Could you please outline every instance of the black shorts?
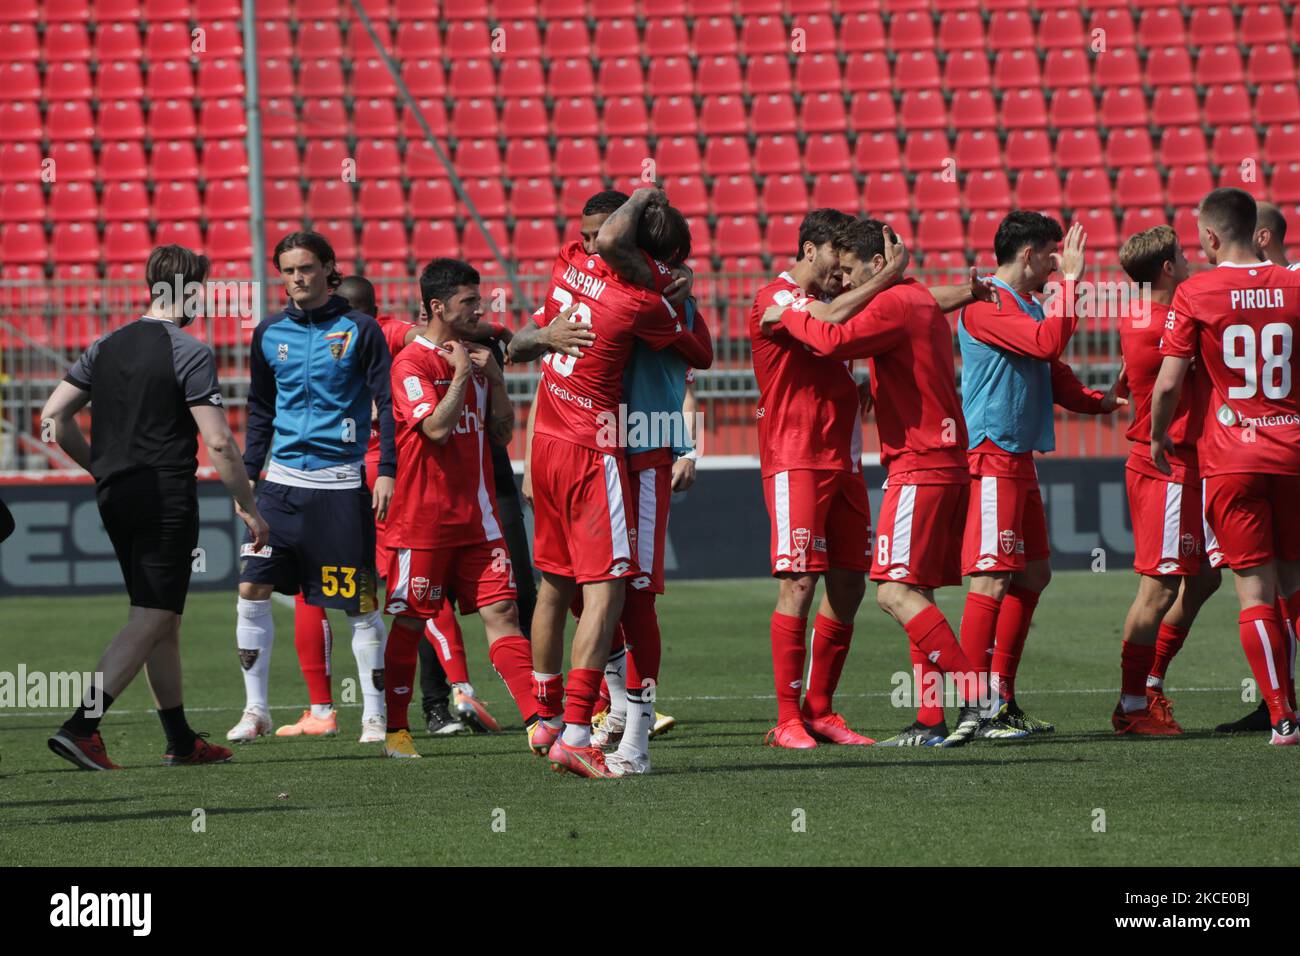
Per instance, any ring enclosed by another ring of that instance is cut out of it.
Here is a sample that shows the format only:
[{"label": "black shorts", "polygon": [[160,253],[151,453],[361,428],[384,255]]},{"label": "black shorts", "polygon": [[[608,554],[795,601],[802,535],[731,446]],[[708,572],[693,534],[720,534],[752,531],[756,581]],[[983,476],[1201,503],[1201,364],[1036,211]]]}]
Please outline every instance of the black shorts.
[{"label": "black shorts", "polygon": [[353,489],[309,489],[265,481],[257,487],[257,505],[271,531],[268,546],[255,553],[248,534],[241,549],[240,583],[270,584],[279,593],[296,594],[301,590],[308,605],[343,610],[348,614],[369,613],[377,609],[374,560],[376,536],[370,492],[365,486]]},{"label": "black shorts", "polygon": [[120,565],[131,605],[183,614],[199,533],[197,491],[194,478],[172,478],[148,470],[121,475],[96,490],[100,514]]}]

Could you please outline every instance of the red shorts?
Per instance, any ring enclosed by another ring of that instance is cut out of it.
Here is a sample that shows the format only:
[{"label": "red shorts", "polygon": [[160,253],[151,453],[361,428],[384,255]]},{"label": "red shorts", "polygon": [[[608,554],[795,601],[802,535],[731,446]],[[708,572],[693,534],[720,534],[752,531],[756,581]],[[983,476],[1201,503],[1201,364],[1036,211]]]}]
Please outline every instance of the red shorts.
[{"label": "red shorts", "polygon": [[862,474],[844,471],[799,469],[776,473],[763,479],[765,499],[771,522],[771,556],[773,573],[820,573],[832,568],[867,572],[871,565],[871,523],[869,499]]},{"label": "red shorts", "polygon": [[[375,565],[378,575],[382,578],[386,575],[390,559],[390,552],[385,542],[385,535],[386,521],[375,520],[376,534]],[[368,453],[365,460],[367,487],[373,490],[377,474],[379,456],[377,451],[374,455]],[[390,512],[393,507],[390,501]]]},{"label": "red shorts", "polygon": [[995,476],[972,476],[962,554],[962,573],[966,575],[991,572],[1011,572],[1023,570],[1028,561],[1040,560],[1051,556],[1041,492],[1037,481]]},{"label": "red shorts", "polygon": [[1135,548],[1134,569],[1140,574],[1153,576],[1174,575],[1185,576],[1198,574],[1205,552],[1205,543],[1200,483],[1193,472],[1188,481],[1180,482],[1149,476],[1128,468],[1125,474]]},{"label": "red shorts", "polygon": [[1207,548],[1214,544],[1222,553],[1222,561],[1235,570],[1256,567],[1274,560],[1300,562],[1300,475],[1252,474],[1215,475],[1204,479],[1203,488],[1206,521],[1215,541],[1207,540]]},{"label": "red shorts", "polygon": [[624,456],[608,454],[544,435],[534,434],[530,466],[534,507],[534,566],[542,571],[573,579],[579,584],[637,576],[635,516],[625,506],[631,495]]},{"label": "red shorts", "polygon": [[455,595],[461,615],[471,613],[482,607],[504,600],[515,600],[517,596],[512,564],[503,538],[496,541],[434,549],[414,549],[396,548],[391,551],[387,578],[389,585],[384,612],[398,616],[429,619],[435,616],[447,594]]},{"label": "red shorts", "polygon": [[960,530],[966,518],[970,488],[969,483],[953,484],[912,484],[887,482],[878,522],[875,553],[870,576],[873,581],[893,581],[927,589],[962,584],[962,536]]},{"label": "red shorts", "polygon": [[629,582],[631,587],[657,594],[664,594],[664,556],[669,507],[672,491],[672,464],[664,464],[660,466],[629,472],[630,498],[635,511],[636,543],[636,557],[641,572]]}]

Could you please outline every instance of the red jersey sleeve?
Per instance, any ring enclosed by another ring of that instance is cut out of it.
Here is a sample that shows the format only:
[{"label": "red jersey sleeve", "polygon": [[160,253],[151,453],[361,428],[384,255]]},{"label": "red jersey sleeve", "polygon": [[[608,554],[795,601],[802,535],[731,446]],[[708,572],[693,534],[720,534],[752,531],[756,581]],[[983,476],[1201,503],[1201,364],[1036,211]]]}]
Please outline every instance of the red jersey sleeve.
[{"label": "red jersey sleeve", "polygon": [[796,306],[783,313],[781,319],[782,324],[792,337],[810,347],[817,355],[839,359],[869,358],[894,348],[907,337],[905,324],[906,311],[899,302],[875,300],[840,325],[816,319],[801,307]]},{"label": "red jersey sleeve", "polygon": [[[960,316],[968,334],[983,343],[1001,348],[1016,354],[1047,361],[1058,359],[1076,328],[1077,316],[1074,309],[1063,309],[1057,314],[1049,314],[1041,321],[1037,321],[1015,308],[1008,311],[999,304],[978,302],[965,307]],[[999,298],[1006,293],[999,291]]]},{"label": "red jersey sleeve", "polygon": [[401,320],[389,319],[380,323],[383,334],[391,355],[395,358],[406,344],[406,336],[414,327],[410,324]]},{"label": "red jersey sleeve", "polygon": [[1063,362],[1056,360],[1051,364],[1051,377],[1054,403],[1070,411],[1094,415],[1102,413],[1101,403],[1105,393],[1087,387],[1080,381],[1069,366]]},{"label": "red jersey sleeve", "polygon": [[432,361],[419,362],[402,356],[395,362],[392,373],[393,403],[398,416],[414,428],[436,408],[442,394],[435,383],[438,373]]},{"label": "red jersey sleeve", "polygon": [[1195,357],[1197,350],[1197,324],[1192,312],[1191,304],[1181,285],[1175,292],[1168,315],[1160,345],[1161,355],[1188,358]]}]

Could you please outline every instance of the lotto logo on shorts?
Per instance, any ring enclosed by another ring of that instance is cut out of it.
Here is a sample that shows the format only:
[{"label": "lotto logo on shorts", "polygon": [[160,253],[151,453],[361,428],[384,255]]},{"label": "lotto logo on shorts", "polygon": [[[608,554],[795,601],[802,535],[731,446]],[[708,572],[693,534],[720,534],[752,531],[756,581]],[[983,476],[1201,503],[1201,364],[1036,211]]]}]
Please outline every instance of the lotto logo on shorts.
[{"label": "lotto logo on shorts", "polygon": [[651,584],[649,576],[642,575],[635,578],[630,582],[632,587],[635,589],[640,590],[647,588]]},{"label": "lotto logo on shorts", "polygon": [[791,567],[791,559],[783,557],[778,559],[775,564],[775,570],[778,572],[790,571]]},{"label": "lotto logo on shorts", "polygon": [[240,553],[241,557],[250,557],[269,558],[272,554],[272,548],[268,545],[264,546],[259,550],[255,550],[253,544],[250,542],[241,545]]},{"label": "lotto logo on shorts", "polygon": [[906,567],[895,567],[888,572],[888,577],[894,580],[899,580],[908,576],[911,571]]},{"label": "lotto logo on shorts", "polygon": [[1157,566],[1157,574],[1171,574],[1177,572],[1179,569],[1179,564],[1176,562],[1167,562]]},{"label": "lotto logo on shorts", "polygon": [[610,575],[616,577],[620,577],[626,574],[630,568],[630,564],[625,561],[619,561],[612,566],[609,572]]},{"label": "lotto logo on shorts", "polygon": [[985,571],[995,567],[997,563],[997,559],[990,557],[985,557],[978,560],[975,567],[979,570]]}]

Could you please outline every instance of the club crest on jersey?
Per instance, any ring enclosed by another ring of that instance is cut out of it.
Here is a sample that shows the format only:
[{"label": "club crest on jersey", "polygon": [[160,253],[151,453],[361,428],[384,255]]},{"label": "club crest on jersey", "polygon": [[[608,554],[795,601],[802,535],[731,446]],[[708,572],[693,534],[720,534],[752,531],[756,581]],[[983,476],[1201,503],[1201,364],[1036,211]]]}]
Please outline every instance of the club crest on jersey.
[{"label": "club crest on jersey", "polygon": [[1193,535],[1189,533],[1183,533],[1180,539],[1180,549],[1181,553],[1184,557],[1191,556],[1195,550],[1195,543]]},{"label": "club crest on jersey", "polygon": [[423,601],[428,592],[430,583],[428,577],[413,577],[411,581],[411,590],[417,600]]},{"label": "club crest on jersey", "polygon": [[351,330],[328,333],[325,337],[330,353],[337,363],[346,353],[352,339],[353,334]]},{"label": "club crest on jersey", "polygon": [[277,350],[277,360],[280,362],[285,362],[288,357],[288,343],[279,343]]},{"label": "club crest on jersey", "polygon": [[1010,530],[1004,530],[999,533],[999,544],[1004,554],[1011,554],[1014,552],[1016,543],[1016,536],[1014,531]]},{"label": "club crest on jersey", "polygon": [[811,540],[811,534],[808,528],[798,528],[793,530],[792,535],[792,541],[797,553],[801,554],[805,552]]}]

